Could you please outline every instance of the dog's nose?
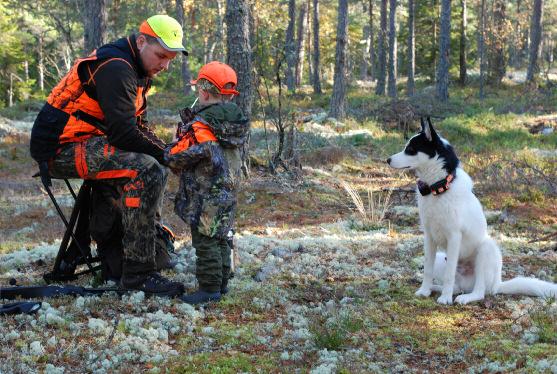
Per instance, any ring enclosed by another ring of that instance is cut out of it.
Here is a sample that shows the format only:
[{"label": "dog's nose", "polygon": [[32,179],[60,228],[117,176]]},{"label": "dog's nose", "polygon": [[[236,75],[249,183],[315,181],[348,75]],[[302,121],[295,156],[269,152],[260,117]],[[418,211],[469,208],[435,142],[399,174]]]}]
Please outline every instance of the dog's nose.
[{"label": "dog's nose", "polygon": [[390,165],[391,161],[391,158],[389,158],[385,161]]}]

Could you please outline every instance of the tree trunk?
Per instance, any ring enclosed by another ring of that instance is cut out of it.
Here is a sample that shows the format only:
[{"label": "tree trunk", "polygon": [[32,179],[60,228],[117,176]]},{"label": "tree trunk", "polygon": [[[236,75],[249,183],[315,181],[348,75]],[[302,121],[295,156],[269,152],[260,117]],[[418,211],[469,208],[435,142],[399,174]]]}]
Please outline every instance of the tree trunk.
[{"label": "tree trunk", "polygon": [[373,82],[376,77],[376,71],[375,73],[376,66],[374,42],[374,36],[373,13],[373,4],[375,0],[369,0],[368,8],[369,14],[369,38],[370,42],[369,53],[370,77]]},{"label": "tree trunk", "polygon": [[431,49],[432,47],[431,54],[431,78],[433,82],[435,79],[435,75],[437,71],[437,56],[438,46],[437,42],[438,36],[437,24],[438,20],[438,0],[433,0],[433,9],[434,17],[432,18]]},{"label": "tree trunk", "polygon": [[336,44],[334,78],[333,91],[330,104],[330,116],[338,119],[342,119],[346,116],[345,109],[346,83],[346,64],[348,37],[348,0],[339,0],[338,11],[337,36]]},{"label": "tree trunk", "polygon": [[[250,40],[250,15],[249,0],[227,0],[225,20],[227,28],[227,58],[226,62],[236,71],[238,79],[237,90],[241,93],[234,99],[249,121],[251,119],[252,99],[255,89],[253,83],[253,79],[252,54]],[[245,177],[249,177],[249,139],[242,149],[242,169]]]},{"label": "tree trunk", "polygon": [[462,6],[461,15],[460,45],[459,61],[460,67],[459,81],[462,86],[466,85],[467,68],[467,0],[461,0],[461,8]]},{"label": "tree trunk", "polygon": [[381,4],[380,25],[378,43],[378,72],[376,90],[376,95],[385,95],[386,75],[386,51],[387,19],[387,0],[381,0]]},{"label": "tree trunk", "polygon": [[362,32],[362,56],[360,66],[360,80],[367,80],[369,76],[369,67],[370,63],[369,58],[369,50],[371,43],[369,36],[369,25],[364,25]]},{"label": "tree trunk", "polygon": [[44,38],[42,34],[37,37],[38,39],[38,55],[37,59],[38,71],[38,82],[41,92],[44,91],[44,79],[45,75],[44,58]]},{"label": "tree trunk", "polygon": [[89,0],[83,1],[84,31],[84,53],[87,55],[97,48],[104,44],[106,37],[106,18],[107,20],[106,4],[106,0]]},{"label": "tree trunk", "polygon": [[439,100],[443,102],[448,100],[449,68],[450,33],[451,9],[451,0],[442,0],[440,31],[439,52],[440,56],[437,74],[437,96]]},{"label": "tree trunk", "polygon": [[[182,84],[183,94],[187,96],[191,93],[191,87],[190,83],[191,77],[191,72],[189,68],[188,57],[181,53],[181,70]],[[177,20],[184,30],[184,26],[185,20],[184,13],[183,0],[176,0],[175,7],[176,8]],[[183,43],[185,45],[185,39],[188,32],[184,32]]]},{"label": "tree trunk", "polygon": [[12,107],[13,105],[13,96],[14,92],[13,87],[13,73],[11,73],[9,74],[10,78],[10,82],[8,92],[8,107]]},{"label": "tree trunk", "polygon": [[[522,60],[525,58],[529,58],[530,40],[530,31],[529,27],[524,27],[519,37],[521,38],[521,44],[520,42],[521,48],[520,54]],[[519,0],[517,4],[517,12],[520,8],[521,10],[522,1]],[[527,13],[528,8],[526,5],[522,11]]]},{"label": "tree trunk", "polygon": [[389,52],[388,75],[388,96],[392,98],[397,98],[397,86],[396,88],[397,80],[397,43],[396,32],[397,34],[396,25],[397,0],[390,0],[389,13]]},{"label": "tree trunk", "polygon": [[485,0],[481,0],[480,7],[480,14],[479,37],[479,43],[478,47],[480,63],[480,81],[479,96],[482,101],[485,97],[484,87],[485,85],[485,25],[486,12],[485,5]]},{"label": "tree trunk", "polygon": [[313,66],[313,92],[316,94],[321,94],[320,69],[320,59],[319,36],[320,38],[319,29],[319,0],[313,0]]},{"label": "tree trunk", "polygon": [[225,19],[227,26],[227,63],[236,71],[238,78],[238,83],[237,88],[240,94],[236,99],[237,103],[248,118],[251,118],[252,98],[254,90],[252,83],[253,79],[252,58],[249,35],[249,9],[248,0],[227,0],[227,6]]},{"label": "tree trunk", "polygon": [[415,91],[415,29],[415,5],[414,0],[408,0],[408,44],[407,49],[408,57],[408,69],[407,92],[407,96],[413,96]]},{"label": "tree trunk", "polygon": [[295,92],[295,75],[296,53],[294,37],[295,21],[295,15],[296,11],[295,6],[295,0],[289,0],[288,7],[289,21],[288,26],[286,31],[285,48],[285,53],[287,65],[286,74],[286,81],[287,87],[290,92]]},{"label": "tree trunk", "polygon": [[309,84],[313,86],[313,79],[314,77],[312,68],[313,68],[312,54],[313,52],[311,46],[312,42],[311,27],[312,29],[311,18],[311,0],[307,0],[307,7],[306,20],[307,24],[306,31],[306,36],[305,40],[306,44],[306,51],[308,71],[308,76]]},{"label": "tree trunk", "polygon": [[506,65],[505,48],[507,44],[505,29],[506,7],[504,0],[495,0],[493,6],[493,31],[490,35],[490,52],[488,55],[489,61],[488,65],[490,70],[489,77],[490,82],[495,85],[499,85],[506,73]]},{"label": "tree trunk", "polygon": [[29,80],[29,63],[27,59],[24,62],[24,70],[25,82],[28,82]]},{"label": "tree trunk", "polygon": [[296,44],[296,53],[295,76],[295,86],[298,87],[300,86],[303,76],[303,66],[304,62],[305,46],[304,44],[307,26],[307,4],[308,3],[304,2],[299,6],[298,24]]},{"label": "tree trunk", "polygon": [[530,41],[529,61],[527,73],[527,82],[534,82],[540,70],[538,61],[541,55],[541,50],[540,46],[542,31],[543,4],[543,0],[534,0],[534,3],[530,28]]}]

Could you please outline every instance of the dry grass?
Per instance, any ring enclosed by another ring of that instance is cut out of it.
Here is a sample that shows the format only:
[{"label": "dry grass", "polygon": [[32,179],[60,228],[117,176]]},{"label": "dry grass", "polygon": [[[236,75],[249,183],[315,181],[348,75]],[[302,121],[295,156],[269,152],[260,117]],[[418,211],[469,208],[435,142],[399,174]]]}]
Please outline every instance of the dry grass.
[{"label": "dry grass", "polygon": [[366,226],[373,226],[377,227],[385,224],[385,220],[386,214],[391,204],[391,196],[392,192],[390,189],[387,193],[374,192],[371,186],[366,187],[367,199],[367,205],[364,201],[357,190],[350,184],[344,180],[340,180],[340,184],[351,199],[355,207],[361,221]]}]

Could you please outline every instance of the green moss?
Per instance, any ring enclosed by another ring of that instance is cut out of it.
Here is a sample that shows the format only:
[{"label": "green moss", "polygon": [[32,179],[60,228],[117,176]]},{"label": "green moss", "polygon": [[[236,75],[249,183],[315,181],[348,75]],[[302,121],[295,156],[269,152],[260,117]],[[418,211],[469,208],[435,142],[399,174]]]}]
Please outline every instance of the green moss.
[{"label": "green moss", "polygon": [[203,353],[185,357],[182,361],[171,368],[169,372],[178,373],[200,373],[223,374],[245,372],[255,372],[258,370],[272,369],[272,357],[265,358],[255,357],[245,353],[237,352],[229,353]]}]

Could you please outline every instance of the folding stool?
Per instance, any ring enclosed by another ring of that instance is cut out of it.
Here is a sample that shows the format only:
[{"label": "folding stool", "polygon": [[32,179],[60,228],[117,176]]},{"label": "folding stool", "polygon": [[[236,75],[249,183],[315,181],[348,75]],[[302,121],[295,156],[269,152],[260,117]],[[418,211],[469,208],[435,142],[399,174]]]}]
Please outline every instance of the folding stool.
[{"label": "folding stool", "polygon": [[[91,273],[95,276],[102,266],[98,265],[94,266],[94,263],[101,260],[97,257],[93,258],[91,255],[90,245],[89,222],[92,181],[84,180],[77,195],[75,193],[67,178],[62,178],[75,201],[69,221],[67,219],[56,199],[51,189],[52,185],[51,179],[55,179],[50,176],[48,170],[48,164],[42,161],[39,165],[39,172],[32,177],[40,176],[41,181],[43,186],[50,198],[66,229],[55,260],[54,266],[52,271],[43,275],[43,277],[47,283],[62,281],[74,280],[80,275]],[[79,251],[75,262],[71,264],[64,263],[64,260],[70,251]],[[86,264],[88,269],[75,273],[76,266]]]}]

